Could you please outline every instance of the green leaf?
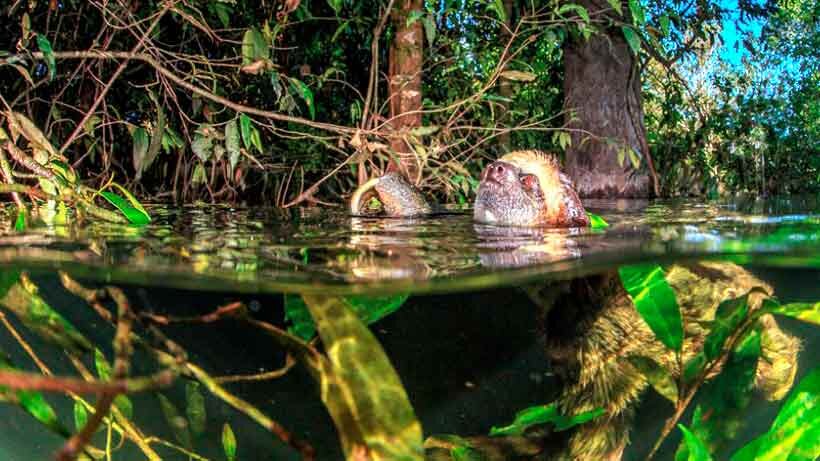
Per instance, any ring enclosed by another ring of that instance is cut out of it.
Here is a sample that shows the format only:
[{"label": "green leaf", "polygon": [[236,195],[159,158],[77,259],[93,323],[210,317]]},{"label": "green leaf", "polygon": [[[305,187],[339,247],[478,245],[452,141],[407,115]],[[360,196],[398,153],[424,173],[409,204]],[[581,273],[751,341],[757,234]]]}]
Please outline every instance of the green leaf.
[{"label": "green leaf", "polygon": [[349,450],[357,445],[364,445],[374,459],[397,459],[422,460],[424,456],[421,428],[402,383],[377,339],[339,297],[310,294],[304,294],[303,298],[309,310],[327,354],[319,363],[321,397],[336,425],[348,458],[353,457]]},{"label": "green leaf", "polygon": [[194,436],[198,436],[204,433],[206,426],[207,417],[205,405],[205,400],[203,395],[199,388],[200,384],[194,381],[188,381],[186,384],[186,413],[190,428]]},{"label": "green leaf", "polygon": [[640,356],[631,356],[627,359],[644,376],[652,387],[662,396],[674,404],[678,402],[679,392],[675,380],[669,372],[654,360],[648,357]]},{"label": "green leaf", "polygon": [[89,341],[72,325],[38,295],[38,287],[18,271],[8,270],[0,272],[0,293],[3,293],[0,302],[6,309],[14,313],[27,328],[45,340],[78,354],[93,349]]},{"label": "green leaf", "polygon": [[207,181],[205,170],[202,164],[198,163],[195,167],[193,172],[191,181],[193,185],[201,184],[205,184]]},{"label": "green leaf", "polygon": [[203,163],[207,162],[213,154],[214,145],[214,141],[213,137],[197,132],[194,136],[191,146],[194,153]]},{"label": "green leaf", "polygon": [[248,65],[260,60],[268,60],[270,57],[270,49],[264,36],[257,28],[251,27],[244,32],[242,47],[243,65]]},{"label": "green leaf", "polygon": [[593,213],[587,212],[587,216],[589,217],[590,221],[590,227],[593,229],[603,229],[609,227],[609,224],[599,215]]},{"label": "green leaf", "polygon": [[43,54],[46,61],[49,72],[49,80],[53,81],[56,76],[56,61],[53,49],[49,41],[45,35],[41,34],[37,34],[36,39],[37,44],[39,49]]},{"label": "green leaf", "polygon": [[253,126],[251,118],[243,113],[239,115],[240,125],[240,130],[243,142],[245,147],[247,151],[250,151],[252,146],[251,134],[251,130]]},{"label": "green leaf", "polygon": [[571,11],[575,11],[577,15],[583,19],[586,24],[590,23],[590,17],[588,11],[583,6],[576,4],[569,3],[561,6],[558,11],[558,14],[562,16]]},{"label": "green leaf", "polygon": [[639,36],[637,32],[630,26],[621,26],[621,29],[626,40],[632,51],[635,55],[639,55],[641,48],[641,41]]},{"label": "green leaf", "polygon": [[94,353],[95,366],[97,371],[98,376],[101,381],[110,381],[111,377],[111,367],[104,355],[99,349],[95,348]]},{"label": "green leaf", "polygon": [[128,201],[130,205],[144,215],[144,220],[151,221],[150,215],[140,202],[126,189],[118,183],[112,182],[109,186],[118,190]]},{"label": "green leaf", "polygon": [[686,445],[689,449],[689,455],[686,461],[711,461],[712,458],[707,448],[702,441],[697,438],[693,433],[682,424],[678,424],[679,429],[682,431]]},{"label": "green leaf", "polygon": [[120,195],[110,191],[101,191],[99,194],[115,207],[127,218],[130,223],[137,225],[144,225],[150,223],[150,218],[144,211],[134,207],[131,203]]},{"label": "green leaf", "polygon": [[343,0],[327,0],[328,5],[332,8],[335,14],[338,15],[338,14],[341,9],[343,4]]},{"label": "green leaf", "polygon": [[315,326],[308,310],[300,294],[284,294],[284,301],[285,319],[291,323],[291,326],[287,328],[290,333],[306,341],[308,341],[314,337],[316,333]]},{"label": "green leaf", "polygon": [[498,18],[502,22],[506,22],[507,18],[506,13],[502,0],[493,0],[488,3],[488,7],[491,11],[495,12]]},{"label": "green leaf", "polygon": [[16,232],[24,232],[27,227],[27,210],[22,208],[18,210],[16,218],[14,227]]},{"label": "green leaf", "polygon": [[795,318],[807,322],[812,323],[816,325],[820,325],[820,302],[814,303],[793,303],[781,305],[771,309],[766,309],[770,312]]},{"label": "green leaf", "polygon": [[809,372],[792,392],[786,402],[780,410],[768,432],[741,449],[731,457],[731,461],[774,460],[805,461],[816,460],[820,455],[820,366]]},{"label": "green leaf", "polygon": [[622,16],[623,15],[623,11],[621,3],[621,0],[608,0],[609,5],[620,15]]},{"label": "green leaf", "polygon": [[230,425],[226,422],[223,426],[221,441],[226,458],[227,461],[235,461],[236,459],[237,446],[235,436],[233,431]]},{"label": "green leaf", "polygon": [[239,161],[241,155],[240,138],[240,133],[237,121],[234,119],[226,123],[224,132],[225,138],[225,148],[228,153],[228,157],[231,173],[233,172]]},{"label": "green leaf", "polygon": [[639,313],[661,343],[672,350],[681,351],[683,339],[683,329],[681,315],[675,293],[665,278],[664,270],[659,266],[654,264],[636,264],[638,265],[620,266],[619,273],[622,283]]},{"label": "green leaf", "polygon": [[191,438],[188,423],[186,418],[182,417],[174,404],[166,397],[160,393],[157,393],[162,412],[177,441],[185,447],[190,449],[191,445]]},{"label": "green leaf", "polygon": [[749,313],[749,296],[756,292],[766,294],[765,290],[759,287],[756,287],[745,294],[736,298],[727,299],[720,303],[716,311],[714,320],[711,329],[704,342],[703,353],[707,361],[711,361],[719,357],[727,340],[737,329]]},{"label": "green leaf", "polygon": [[144,171],[144,163],[148,152],[150,141],[148,133],[146,129],[142,127],[138,127],[132,131],[132,138],[133,150],[132,155],[135,171],[140,172]]},{"label": "green leaf", "polygon": [[315,114],[314,99],[313,94],[309,87],[305,83],[298,79],[291,77],[289,80],[291,84],[292,89],[298,93],[303,100],[307,106],[310,114],[311,119],[315,119]]},{"label": "green leaf", "polygon": [[[725,446],[726,442],[735,438],[743,431],[744,422],[748,419],[747,408],[752,397],[758,363],[761,356],[761,332],[756,328],[745,335],[729,356],[720,374],[708,382],[701,391],[702,401],[695,409],[690,426],[694,434],[709,447],[718,447]],[[679,446],[675,457],[675,461],[684,461],[691,458],[690,446],[682,442]]]},{"label": "green leaf", "polygon": [[639,26],[645,24],[645,14],[643,8],[640,3],[640,0],[628,0],[628,5],[633,19],[633,23]]},{"label": "green leaf", "polygon": [[114,399],[113,404],[122,414],[125,418],[130,419],[133,417],[133,404],[131,400],[125,395],[119,395]]},{"label": "green leaf", "polygon": [[[36,391],[16,390],[14,393],[18,405],[42,424],[54,432],[68,438],[70,433],[59,421],[55,412],[51,405],[47,402],[42,394]],[[0,353],[0,370],[16,371],[17,369],[8,357],[4,353]],[[0,386],[0,397],[7,393],[8,389],[4,386]]]},{"label": "green leaf", "polygon": [[86,409],[80,401],[75,401],[73,409],[74,417],[75,427],[77,431],[81,430],[86,424],[88,420],[88,414]]},{"label": "green leaf", "polygon": [[259,130],[253,125],[250,130],[250,140],[251,144],[259,153],[263,153],[263,149],[261,140],[261,136]]},{"label": "green leaf", "polygon": [[522,435],[529,427],[544,424],[552,424],[556,431],[563,431],[592,420],[602,415],[605,411],[601,408],[581,413],[571,416],[566,416],[561,414],[558,409],[557,404],[552,404],[535,406],[527,408],[518,412],[511,424],[501,427],[491,427],[490,436],[509,436]]},{"label": "green leaf", "polygon": [[670,32],[670,20],[668,16],[669,15],[662,15],[659,19],[660,26],[664,37],[668,36]]},{"label": "green leaf", "polygon": [[345,302],[360,319],[367,324],[373,323],[383,318],[399,309],[409,296],[403,293],[398,295],[379,296],[363,295],[351,295],[344,298]]}]

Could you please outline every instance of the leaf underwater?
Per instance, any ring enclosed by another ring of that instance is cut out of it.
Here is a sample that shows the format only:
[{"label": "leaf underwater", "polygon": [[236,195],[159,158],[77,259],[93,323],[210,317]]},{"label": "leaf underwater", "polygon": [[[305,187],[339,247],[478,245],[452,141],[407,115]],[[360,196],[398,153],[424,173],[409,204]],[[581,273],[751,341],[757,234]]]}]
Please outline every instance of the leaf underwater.
[{"label": "leaf underwater", "polygon": [[422,430],[401,381],[378,341],[368,329],[341,298],[317,295],[303,295],[304,300],[314,320],[328,358],[320,362],[321,397],[332,417],[338,430],[347,459],[355,459],[355,451],[364,444],[372,460],[423,460]]},{"label": "leaf underwater", "polygon": [[638,312],[656,336],[658,340],[671,350],[680,351],[683,343],[683,328],[682,319],[675,293],[665,278],[664,271],[660,266],[653,264],[638,264],[619,267],[619,275],[624,287],[632,300]]},{"label": "leaf underwater", "polygon": [[742,448],[731,457],[731,461],[776,460],[803,461],[812,461],[820,457],[820,366],[808,373],[790,394],[786,402],[781,408],[775,420],[767,433],[754,440]]}]

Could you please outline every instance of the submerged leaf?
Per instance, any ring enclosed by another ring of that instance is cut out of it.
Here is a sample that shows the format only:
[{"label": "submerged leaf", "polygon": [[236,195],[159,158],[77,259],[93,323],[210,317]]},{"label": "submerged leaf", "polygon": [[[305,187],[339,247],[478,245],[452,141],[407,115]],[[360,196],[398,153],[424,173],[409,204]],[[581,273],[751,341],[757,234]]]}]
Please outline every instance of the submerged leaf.
[{"label": "submerged leaf", "polygon": [[820,302],[814,303],[793,303],[781,305],[767,309],[768,312],[787,316],[818,325],[820,325]]},{"label": "submerged leaf", "polygon": [[689,449],[689,453],[687,461],[710,461],[712,458],[707,448],[702,441],[698,438],[682,424],[678,424],[679,429],[682,431],[686,445]]},{"label": "submerged leaf", "polygon": [[549,423],[554,425],[556,431],[563,431],[592,420],[602,415],[605,411],[600,408],[570,416],[563,415],[559,412],[557,404],[552,404],[536,406],[519,411],[516,415],[512,423],[503,427],[491,427],[490,436],[499,436],[522,435],[530,426],[545,424]]},{"label": "submerged leaf", "polygon": [[181,416],[175,405],[166,397],[160,393],[157,393],[162,412],[177,441],[185,447],[190,449],[191,445],[191,437],[187,420]]},{"label": "submerged leaf", "polygon": [[676,383],[670,372],[663,367],[651,358],[642,356],[631,356],[627,358],[631,364],[636,367],[658,393],[674,404],[678,401],[679,395],[679,391]]},{"label": "submerged leaf", "polygon": [[235,436],[233,431],[230,425],[226,422],[223,426],[222,435],[221,439],[222,445],[227,461],[235,461],[236,459],[237,446]]},{"label": "submerged leaf", "polygon": [[[16,401],[24,410],[36,419],[42,424],[54,432],[64,437],[70,437],[70,431],[61,424],[52,406],[48,403],[40,392],[23,390],[12,391]],[[0,370],[7,370],[14,371],[16,368],[4,353],[0,353]],[[4,386],[0,386],[0,397],[9,392],[8,388]]]},{"label": "submerged leaf", "polygon": [[5,293],[0,299],[0,305],[14,313],[27,328],[44,339],[76,353],[93,350],[90,342],[61,315],[57,312],[37,294],[38,288],[18,271],[5,271],[0,274],[0,293],[5,289]]},{"label": "submerged leaf", "polygon": [[345,453],[349,457],[355,446],[365,444],[373,460],[423,460],[421,428],[401,382],[378,341],[341,298],[306,294],[303,298],[315,322],[329,359],[320,363],[321,397],[333,418],[340,435]]},{"label": "submerged leaf", "polygon": [[198,436],[205,432],[207,418],[206,414],[205,401],[203,394],[199,389],[199,383],[194,381],[188,381],[186,384],[186,412],[191,430],[194,436]]},{"label": "submerged leaf", "polygon": [[681,350],[683,339],[683,328],[681,315],[675,293],[665,278],[664,270],[659,266],[652,264],[639,264],[619,267],[619,274],[623,285],[641,316],[660,342],[670,349],[677,351]]},{"label": "submerged leaf", "polygon": [[81,402],[75,401],[73,410],[74,416],[75,427],[77,431],[81,430],[86,424],[88,420],[88,413],[86,409]]},{"label": "submerged leaf", "polygon": [[779,412],[768,432],[749,443],[731,457],[731,461],[774,460],[808,461],[817,459],[820,455],[820,367],[814,369],[805,376],[791,394]]}]

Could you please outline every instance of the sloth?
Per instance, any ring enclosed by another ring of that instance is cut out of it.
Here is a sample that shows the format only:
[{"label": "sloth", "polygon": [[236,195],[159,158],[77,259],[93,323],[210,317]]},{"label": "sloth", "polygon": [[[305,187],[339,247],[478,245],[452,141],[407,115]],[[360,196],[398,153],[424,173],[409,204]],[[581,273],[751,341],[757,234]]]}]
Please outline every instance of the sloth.
[{"label": "sloth", "polygon": [[[676,380],[681,374],[680,363],[685,363],[701,350],[708,331],[703,326],[714,320],[717,307],[723,300],[740,296],[758,287],[772,295],[772,288],[738,265],[722,262],[702,262],[688,265],[673,265],[665,268],[666,279],[675,292],[684,323],[685,338],[681,362],[660,343],[633,306],[615,271],[565,282],[522,287],[535,303],[551,369],[562,380],[562,389],[556,402],[564,415],[572,415],[600,408],[606,410],[603,415],[574,429],[570,434],[550,434],[536,430],[527,438],[463,437],[488,460],[538,459],[619,461],[629,440],[629,432],[638,400],[650,383],[634,364],[633,357],[649,358],[666,368]],[[554,157],[534,150],[510,152],[488,166],[482,172],[473,210],[474,220],[483,224],[529,228],[570,227],[588,227],[590,220],[569,178],[563,173]],[[780,400],[786,395],[795,378],[800,341],[781,330],[770,314],[760,318],[762,353],[756,369],[755,388],[768,400]],[[377,198],[381,205],[381,215],[391,217],[417,217],[435,214],[434,209],[419,191],[398,173],[393,172],[366,182],[352,195],[350,209],[353,215],[363,215],[371,198]],[[450,459],[449,439],[432,437],[426,443],[428,459]],[[750,309],[758,309],[765,295],[755,291],[749,298]]]}]

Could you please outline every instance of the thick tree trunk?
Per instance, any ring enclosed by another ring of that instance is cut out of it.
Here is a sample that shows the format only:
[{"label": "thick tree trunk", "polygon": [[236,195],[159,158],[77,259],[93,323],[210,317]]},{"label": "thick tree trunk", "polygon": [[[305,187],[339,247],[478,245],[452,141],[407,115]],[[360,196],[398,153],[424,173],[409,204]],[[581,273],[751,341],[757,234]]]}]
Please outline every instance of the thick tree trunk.
[{"label": "thick tree trunk", "polygon": [[393,131],[391,146],[397,157],[392,169],[399,169],[413,184],[420,180],[421,165],[418,157],[406,140],[406,132],[421,125],[422,119],[420,112],[422,105],[421,78],[423,53],[423,36],[422,21],[417,20],[407,27],[407,18],[412,11],[423,11],[423,4],[421,0],[398,0],[394,9],[392,18],[395,29],[395,35],[389,51],[389,95],[391,124]]},{"label": "thick tree trunk", "polygon": [[[572,133],[572,145],[566,151],[566,167],[581,197],[595,197],[612,198],[616,197],[635,198],[651,196],[656,187],[646,136],[641,98],[641,81],[637,59],[624,38],[620,28],[612,27],[594,35],[588,41],[581,38],[567,41],[564,48],[565,77],[564,82],[564,109],[568,111],[567,120],[570,128],[586,131]],[[609,8],[607,1],[581,0],[576,2],[591,12]],[[631,149],[640,154],[640,161],[637,169],[624,149]],[[619,149],[623,153],[619,162]]]}]

